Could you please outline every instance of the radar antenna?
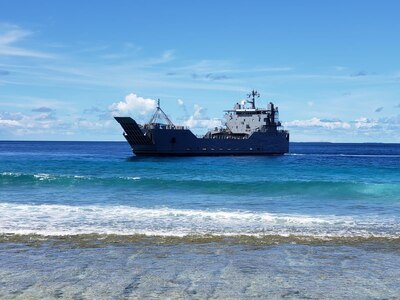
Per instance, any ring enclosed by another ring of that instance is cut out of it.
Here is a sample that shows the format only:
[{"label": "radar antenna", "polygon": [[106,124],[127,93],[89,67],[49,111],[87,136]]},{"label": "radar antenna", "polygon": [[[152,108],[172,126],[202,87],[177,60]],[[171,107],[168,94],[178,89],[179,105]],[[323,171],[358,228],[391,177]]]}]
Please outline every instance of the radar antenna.
[{"label": "radar antenna", "polygon": [[166,123],[166,124],[172,127],[176,127],[160,107],[160,100],[159,98],[157,102],[157,106],[156,110],[151,119],[149,122],[149,124],[164,124],[165,121]]},{"label": "radar antenna", "polygon": [[260,96],[260,95],[256,90],[252,90],[251,93],[247,94],[247,98],[250,99],[246,101],[252,105],[252,109],[255,109],[255,98],[259,98]]}]

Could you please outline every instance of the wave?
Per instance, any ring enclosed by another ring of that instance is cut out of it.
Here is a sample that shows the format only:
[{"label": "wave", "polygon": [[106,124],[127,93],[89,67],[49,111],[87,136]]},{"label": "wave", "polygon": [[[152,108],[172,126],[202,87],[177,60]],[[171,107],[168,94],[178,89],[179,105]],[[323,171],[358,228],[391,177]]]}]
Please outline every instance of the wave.
[{"label": "wave", "polygon": [[127,206],[109,206],[93,205],[81,206],[59,205],[38,205],[4,203],[0,205],[0,234],[54,236],[86,235],[90,234],[105,235],[132,236],[136,235],[166,237],[211,236],[218,237],[235,237],[242,236],[263,238],[272,236],[287,237],[292,236],[310,238],[398,238],[400,234],[400,219],[395,217],[361,216],[311,215],[287,214],[278,214],[265,212],[242,211],[173,209],[168,207],[150,208],[143,208]]},{"label": "wave", "polygon": [[172,189],[176,190],[215,194],[241,195],[254,194],[273,196],[294,196],[299,197],[302,195],[306,196],[310,195],[314,198],[320,198],[329,197],[335,199],[356,199],[360,198],[364,199],[382,197],[390,199],[397,199],[400,194],[400,185],[396,183],[374,183],[339,181],[327,181],[315,180],[311,181],[301,180],[273,181],[254,180],[250,181],[236,181],[185,179],[164,178],[133,176],[100,177],[79,175],[57,175],[44,173],[32,174],[5,172],[0,174],[0,186],[17,186],[30,185],[34,186],[41,185],[49,186],[53,185],[68,186],[72,185],[77,186],[82,186],[93,185],[112,188],[125,187],[131,187],[137,189],[141,188],[149,191],[164,190]]},{"label": "wave", "polygon": [[4,172],[0,174],[0,184],[23,184],[36,183],[40,182],[45,183],[71,184],[75,184],[89,182],[103,182],[105,183],[110,182],[114,183],[119,181],[122,183],[126,181],[137,180],[142,178],[138,176],[130,177],[132,176],[104,177],[99,177],[87,175],[63,175],[43,173],[30,174],[14,172]]}]

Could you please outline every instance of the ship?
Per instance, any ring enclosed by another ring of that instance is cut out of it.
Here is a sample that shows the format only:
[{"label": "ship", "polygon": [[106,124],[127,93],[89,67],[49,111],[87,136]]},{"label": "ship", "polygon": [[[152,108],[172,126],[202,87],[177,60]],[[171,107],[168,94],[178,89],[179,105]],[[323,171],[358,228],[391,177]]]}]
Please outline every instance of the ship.
[{"label": "ship", "polygon": [[133,152],[137,156],[216,156],[239,155],[280,155],[289,152],[289,132],[283,129],[279,117],[278,107],[271,102],[264,108],[256,108],[256,99],[261,95],[254,90],[247,95],[247,99],[236,103],[232,109],[225,111],[225,121],[224,126],[214,128],[202,136],[196,136],[188,127],[176,125],[172,122],[161,108],[158,99],[156,110],[149,122],[145,124],[139,124],[130,117],[114,117],[124,130],[123,135],[131,147]]}]

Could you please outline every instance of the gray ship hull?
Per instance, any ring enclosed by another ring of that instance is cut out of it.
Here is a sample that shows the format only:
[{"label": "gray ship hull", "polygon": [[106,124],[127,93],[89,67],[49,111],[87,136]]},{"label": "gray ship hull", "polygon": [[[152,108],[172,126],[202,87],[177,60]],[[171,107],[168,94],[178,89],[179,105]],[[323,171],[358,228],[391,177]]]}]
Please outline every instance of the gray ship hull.
[{"label": "gray ship hull", "polygon": [[289,152],[289,136],[287,132],[275,130],[264,132],[254,132],[247,138],[220,137],[206,138],[208,137],[198,138],[188,129],[167,128],[166,126],[156,126],[147,129],[141,128],[131,117],[115,117],[124,130],[124,136],[132,148],[134,154],[140,156],[215,156],[238,155],[280,155]]}]

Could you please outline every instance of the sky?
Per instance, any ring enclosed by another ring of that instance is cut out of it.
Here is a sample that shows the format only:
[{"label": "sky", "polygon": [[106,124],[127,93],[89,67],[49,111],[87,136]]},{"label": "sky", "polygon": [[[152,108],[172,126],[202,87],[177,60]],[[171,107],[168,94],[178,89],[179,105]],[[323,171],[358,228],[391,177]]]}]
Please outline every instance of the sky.
[{"label": "sky", "polygon": [[140,122],[149,121],[159,98],[161,106],[175,124],[188,126],[197,134],[205,133],[207,129],[223,124],[223,110],[230,109],[254,88],[261,94],[256,106],[265,108],[270,101],[279,107],[281,123],[290,131],[292,142],[400,142],[400,1],[311,1],[278,0],[274,1],[198,1],[140,1],[42,1],[1,0],[0,5],[0,140],[60,140],[123,141],[122,130],[112,116],[132,116]]}]

